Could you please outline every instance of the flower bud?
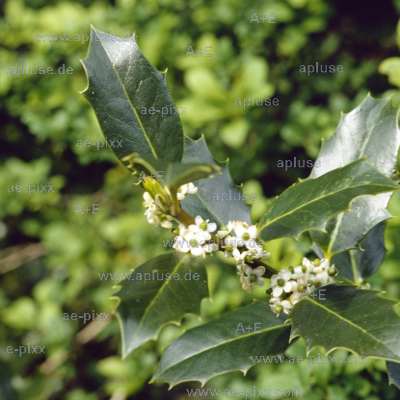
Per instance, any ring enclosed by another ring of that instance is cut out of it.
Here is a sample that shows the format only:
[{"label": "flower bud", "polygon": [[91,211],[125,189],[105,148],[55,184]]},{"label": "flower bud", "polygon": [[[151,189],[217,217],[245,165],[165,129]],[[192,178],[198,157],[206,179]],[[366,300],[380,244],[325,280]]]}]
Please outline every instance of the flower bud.
[{"label": "flower bud", "polygon": [[336,267],[335,269],[335,265],[334,267],[333,265],[329,267],[328,271],[328,275],[331,276],[335,276],[337,272]]}]

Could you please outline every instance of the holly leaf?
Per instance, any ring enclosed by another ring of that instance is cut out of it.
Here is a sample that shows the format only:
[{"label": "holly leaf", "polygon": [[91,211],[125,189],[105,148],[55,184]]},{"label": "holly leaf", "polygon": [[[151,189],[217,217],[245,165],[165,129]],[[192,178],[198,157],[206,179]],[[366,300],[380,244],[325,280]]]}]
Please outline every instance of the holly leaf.
[{"label": "holly leaf", "polygon": [[384,238],[385,222],[381,222],[369,231],[367,235],[362,240],[356,250],[351,250],[337,254],[332,258],[332,262],[338,270],[340,275],[355,282],[359,282],[371,276],[376,272],[383,261],[386,253]]},{"label": "holly leaf", "polygon": [[398,190],[398,185],[371,166],[364,160],[359,160],[344,167],[336,169],[318,178],[305,180],[291,186],[272,201],[269,209],[259,224],[260,235],[264,241],[286,236],[298,236],[302,233],[309,230],[324,230],[328,220],[338,213],[348,209],[353,199],[359,196],[367,194],[374,194]]},{"label": "holly leaf", "polygon": [[203,385],[213,377],[231,371],[240,370],[245,374],[255,364],[261,355],[273,355],[282,353],[288,347],[289,329],[282,318],[277,318],[270,310],[267,302],[258,302],[239,308],[205,324],[189,330],[180,337],[167,348],[161,359],[160,365],[151,382],[167,382],[172,387],[182,382],[189,381],[199,381]]},{"label": "holly leaf", "polygon": [[322,346],[329,352],[339,348],[345,349],[364,357],[371,357],[400,362],[400,317],[395,307],[397,302],[382,297],[378,292],[370,290],[363,290],[350,286],[329,285],[319,289],[310,297],[306,297],[294,306],[290,317],[292,324],[291,340],[298,336],[304,337],[309,351],[313,346]]},{"label": "holly leaf", "polygon": [[389,384],[393,384],[394,385],[400,390],[400,364],[391,362],[388,362],[387,365],[389,381]]},{"label": "holly leaf", "polygon": [[164,183],[171,189],[176,191],[180,186],[189,182],[193,182],[203,178],[206,178],[213,174],[220,173],[221,169],[218,165],[214,164],[196,163],[173,163],[168,166],[165,176],[163,179]]},{"label": "holly leaf", "polygon": [[[360,159],[367,158],[368,162],[384,175],[391,177],[395,170],[397,156],[400,146],[400,131],[398,127],[398,110],[392,106],[390,98],[380,99],[375,99],[368,95],[360,105],[349,113],[343,115],[334,135],[322,145],[321,151],[316,161],[310,177],[315,178]],[[323,235],[312,235],[313,240],[323,247],[328,257],[356,247],[363,237],[376,225],[390,217],[390,213],[386,210],[391,194],[382,194],[375,196],[363,196],[354,201],[350,210],[337,216],[328,225],[327,233]]]},{"label": "holly leaf", "polygon": [[140,51],[134,36],[127,38],[118,37],[99,31],[92,27],[91,31],[89,49],[86,59],[82,61],[88,81],[88,87],[82,92],[94,109],[105,138],[120,160],[131,154],[131,161],[144,165],[153,172],[164,168],[167,162],[180,162],[183,152],[183,134],[178,112],[168,92],[165,75],[156,70],[146,59]]},{"label": "holly leaf", "polygon": [[175,253],[167,253],[156,257],[135,268],[126,279],[119,284],[120,289],[115,297],[119,303],[117,313],[120,326],[122,341],[122,354],[124,358],[131,352],[150,340],[156,340],[161,329],[164,325],[172,323],[178,325],[185,314],[190,313],[199,313],[201,300],[209,295],[206,274],[202,259],[185,256],[181,257]]},{"label": "holly leaf", "polygon": [[[243,195],[235,186],[230,175],[227,164],[222,169],[222,174],[197,181],[198,192],[185,198],[182,203],[182,208],[190,215],[194,217],[198,215],[217,223],[219,226],[224,225],[233,220],[239,220],[251,223],[249,207],[243,202]],[[183,163],[201,163],[214,164],[215,162],[206,144],[204,137],[195,141],[189,138],[185,138],[185,143],[183,159]]]}]

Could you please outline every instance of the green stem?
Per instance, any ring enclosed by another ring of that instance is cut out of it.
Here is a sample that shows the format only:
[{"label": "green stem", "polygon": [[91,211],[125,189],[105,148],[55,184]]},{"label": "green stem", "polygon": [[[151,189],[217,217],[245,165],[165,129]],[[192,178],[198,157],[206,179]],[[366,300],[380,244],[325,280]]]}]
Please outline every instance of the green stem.
[{"label": "green stem", "polygon": [[353,280],[356,285],[358,285],[363,282],[363,280],[361,276],[357,267],[356,261],[354,257],[354,253],[353,251],[349,251],[351,264],[352,270]]}]

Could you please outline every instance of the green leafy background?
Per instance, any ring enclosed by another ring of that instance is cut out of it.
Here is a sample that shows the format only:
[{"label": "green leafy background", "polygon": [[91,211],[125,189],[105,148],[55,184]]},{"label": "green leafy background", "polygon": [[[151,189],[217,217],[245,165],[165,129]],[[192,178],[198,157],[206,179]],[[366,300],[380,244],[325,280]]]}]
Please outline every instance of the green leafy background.
[{"label": "green leafy background", "polygon": [[[127,36],[134,32],[144,54],[161,72],[167,68],[168,86],[180,112],[186,134],[196,139],[203,133],[217,161],[230,160],[231,175],[237,184],[243,183],[245,196],[251,201],[252,219],[257,220],[265,212],[270,198],[298,179],[309,175],[311,168],[278,168],[278,160],[315,160],[322,139],[333,133],[342,112],[356,107],[369,91],[374,95],[393,94],[400,104],[400,32],[396,33],[400,2],[388,0],[368,9],[362,1],[284,0],[265,1],[225,0],[95,1],[7,0],[0,2],[0,115],[1,119],[0,216],[0,398],[89,400],[96,399],[184,399],[197,384],[183,384],[167,392],[168,385],[146,383],[156,370],[161,351],[187,329],[203,323],[197,316],[186,316],[181,326],[164,326],[158,343],[149,342],[122,361],[118,320],[87,322],[64,319],[64,313],[111,313],[115,305],[109,300],[118,277],[155,255],[163,253],[168,236],[144,221],[140,190],[104,143],[93,111],[80,92],[87,84],[79,60],[86,56],[90,24],[116,35]],[[289,350],[286,362],[261,362],[244,376],[239,372],[211,379],[202,398],[231,399],[233,393],[255,393],[255,399],[285,399],[290,391],[303,399],[397,399],[398,391],[392,386],[388,388],[384,362],[358,359],[339,350],[333,361],[316,356],[305,362],[305,344],[298,340]],[[200,308],[203,322],[250,301],[251,296],[241,291],[234,267],[217,258],[207,264],[213,301],[204,299]],[[400,298],[400,217],[389,221],[385,241],[387,257],[379,272],[370,281],[374,287],[385,289],[392,298]],[[271,265],[278,268],[297,262],[309,244],[281,238],[270,243]],[[72,73],[42,75],[10,73],[16,65],[72,68]],[[299,72],[299,66],[314,63],[343,65],[343,72],[309,75]],[[7,346],[46,346],[43,354],[16,355],[7,351]],[[400,216],[400,199],[397,193],[391,202],[390,212]],[[263,299],[265,289],[259,288],[252,295]]]}]

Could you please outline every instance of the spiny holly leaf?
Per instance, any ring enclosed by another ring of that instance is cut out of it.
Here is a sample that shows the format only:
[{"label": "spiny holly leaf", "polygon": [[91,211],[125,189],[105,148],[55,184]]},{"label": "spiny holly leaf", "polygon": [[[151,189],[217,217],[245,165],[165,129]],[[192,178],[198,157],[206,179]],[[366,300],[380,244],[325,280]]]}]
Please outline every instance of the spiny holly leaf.
[{"label": "spiny holly leaf", "polygon": [[267,302],[260,302],[248,305],[227,313],[219,318],[186,332],[168,347],[162,357],[159,368],[153,377],[152,382],[167,382],[172,387],[182,382],[189,381],[200,381],[203,385],[213,377],[228,372],[240,370],[245,374],[257,361],[260,355],[273,355],[281,353],[287,349],[290,328],[280,319],[274,316],[270,310]]},{"label": "spiny holly leaf", "polygon": [[[343,115],[335,133],[322,147],[310,177],[316,178],[334,169],[338,168],[365,157],[371,165],[383,174],[389,177],[393,175],[400,146],[400,131],[398,127],[398,110],[392,106],[390,98],[382,99],[373,99],[369,94],[360,105],[349,113]],[[324,248],[328,257],[356,247],[360,241],[374,226],[390,217],[390,213],[386,209],[391,194],[384,194],[377,196],[363,196],[353,202],[351,210],[336,217],[328,224],[327,235],[312,235],[313,239]]]},{"label": "spiny holly leaf", "polygon": [[391,98],[375,99],[368,95],[359,106],[347,114],[343,114],[335,133],[330,139],[323,143],[321,150],[310,177],[314,178],[322,175],[332,170],[346,165],[363,157],[367,157],[370,163],[375,166],[382,173],[389,176],[392,174],[395,165],[400,144],[399,131],[397,120],[398,109],[394,108],[391,102]]},{"label": "spiny holly leaf", "polygon": [[157,339],[158,334],[162,327],[169,323],[178,324],[186,313],[199,313],[201,300],[208,295],[208,289],[206,272],[203,263],[203,259],[195,258],[188,256],[181,257],[174,253],[167,253],[151,259],[133,270],[128,278],[120,283],[121,288],[116,297],[119,301],[117,314],[120,325],[122,340],[122,354],[125,358],[129,353],[148,341]]},{"label": "spiny holly leaf", "polygon": [[325,255],[329,258],[333,256],[349,249],[356,249],[362,238],[366,236],[371,229],[378,224],[385,221],[390,217],[390,213],[386,209],[387,205],[392,193],[385,193],[372,196],[362,196],[353,202],[350,210],[340,214],[329,221],[326,227],[326,233],[315,234],[311,234],[312,239],[321,246],[324,250]]},{"label": "spiny holly leaf", "polygon": [[[240,220],[250,223],[251,221],[249,209],[243,200],[243,195],[235,186],[230,175],[228,167],[226,165],[222,170],[222,174],[209,178],[197,181],[198,192],[185,198],[182,203],[183,209],[189,214],[193,216],[199,215],[220,225],[226,224],[232,220]],[[185,138],[185,145],[183,158],[183,162],[188,163],[201,163],[214,164],[214,160],[203,137],[195,141],[189,138]]]},{"label": "spiny holly leaf", "polygon": [[323,346],[329,352],[339,348],[347,349],[363,357],[373,357],[400,362],[400,317],[395,307],[397,302],[382,297],[377,291],[357,289],[351,286],[328,285],[316,291],[312,297],[306,297],[294,306],[291,316],[292,328],[291,339],[300,336],[304,338],[309,350],[314,346]]},{"label": "spiny holly leaf", "polygon": [[375,273],[383,261],[386,251],[384,241],[385,222],[381,222],[369,231],[368,233],[360,243],[357,250],[351,250],[337,254],[332,258],[332,262],[338,270],[340,275],[355,282],[359,282]]},{"label": "spiny holly leaf", "polygon": [[354,198],[367,194],[374,194],[396,190],[399,186],[390,179],[380,173],[363,159],[332,171],[318,178],[305,180],[291,186],[276,198],[272,202],[269,209],[259,224],[260,234],[264,241],[286,236],[297,236],[308,230],[324,230],[327,221],[338,213],[348,209],[349,205]]},{"label": "spiny holly leaf", "polygon": [[400,390],[400,364],[391,362],[388,362],[387,365],[388,370],[389,384],[393,384],[394,385]]},{"label": "spiny holly leaf", "polygon": [[181,185],[201,179],[206,178],[213,174],[220,173],[221,169],[218,165],[214,164],[196,163],[173,163],[168,166],[164,179],[163,179],[164,183],[173,190],[177,190]]},{"label": "spiny holly leaf", "polygon": [[106,139],[118,157],[122,159],[128,155],[133,154],[135,160],[142,164],[148,164],[156,170],[164,168],[166,162],[175,162],[180,161],[183,153],[183,133],[178,113],[167,89],[166,80],[164,75],[152,67],[140,51],[134,37],[122,38],[101,32],[92,27],[90,43],[87,57],[83,62],[88,81],[88,87],[82,92],[91,104],[95,112]]}]

